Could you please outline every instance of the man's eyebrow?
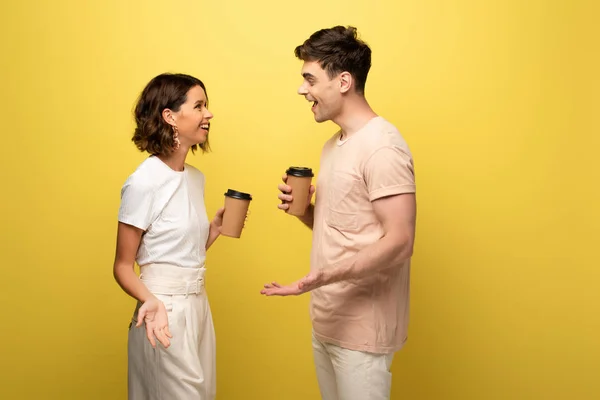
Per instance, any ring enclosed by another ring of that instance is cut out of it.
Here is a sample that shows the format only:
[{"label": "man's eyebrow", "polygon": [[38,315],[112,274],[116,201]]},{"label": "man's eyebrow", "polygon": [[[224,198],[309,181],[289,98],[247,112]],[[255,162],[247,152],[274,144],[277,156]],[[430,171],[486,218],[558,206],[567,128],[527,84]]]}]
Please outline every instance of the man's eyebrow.
[{"label": "man's eyebrow", "polygon": [[307,72],[303,73],[302,72],[302,76],[306,79],[315,79],[315,77],[311,74]]}]

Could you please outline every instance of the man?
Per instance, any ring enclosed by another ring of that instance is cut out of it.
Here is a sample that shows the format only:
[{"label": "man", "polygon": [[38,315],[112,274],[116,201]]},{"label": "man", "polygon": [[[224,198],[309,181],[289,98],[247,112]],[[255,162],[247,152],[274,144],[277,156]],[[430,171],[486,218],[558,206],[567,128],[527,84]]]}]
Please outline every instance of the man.
[{"label": "man", "polygon": [[[312,111],[317,122],[332,120],[341,129],[323,146],[314,207],[309,205],[301,221],[313,230],[310,274],[291,285],[267,284],[261,293],[268,295],[297,295],[311,291],[311,314],[315,365],[322,398],[326,400],[370,400],[389,399],[391,387],[390,369],[393,356],[406,342],[409,310],[409,272],[415,232],[416,209],[414,168],[410,149],[395,127],[371,109],[364,94],[366,80],[371,64],[371,49],[358,37],[355,27],[336,27],[318,31],[294,50],[296,57],[303,61],[302,74],[304,81],[297,92],[313,103]],[[293,197],[290,186],[282,184],[279,209],[286,210]],[[316,191],[311,187],[309,197]]]}]

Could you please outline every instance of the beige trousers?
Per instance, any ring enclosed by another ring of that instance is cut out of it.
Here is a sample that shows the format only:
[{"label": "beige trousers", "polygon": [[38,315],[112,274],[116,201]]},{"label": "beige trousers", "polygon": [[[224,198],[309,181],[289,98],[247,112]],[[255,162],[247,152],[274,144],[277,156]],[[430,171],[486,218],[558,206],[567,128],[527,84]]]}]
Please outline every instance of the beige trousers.
[{"label": "beige trousers", "polygon": [[152,293],[165,304],[168,313],[169,329],[173,337],[170,339],[171,345],[166,349],[157,341],[156,349],[153,349],[147,338],[144,324],[136,328],[138,310],[141,304],[136,307],[129,330],[128,351],[128,400],[213,400],[216,395],[216,384],[215,335],[210,306],[204,290],[204,278],[205,268],[183,268],[161,264],[151,264],[141,268],[140,278]]},{"label": "beige trousers", "polygon": [[318,382],[321,394],[323,400],[389,400],[391,392],[391,382],[392,378],[390,370],[394,354],[376,354],[346,349],[332,344],[320,342],[313,334],[313,352]]}]

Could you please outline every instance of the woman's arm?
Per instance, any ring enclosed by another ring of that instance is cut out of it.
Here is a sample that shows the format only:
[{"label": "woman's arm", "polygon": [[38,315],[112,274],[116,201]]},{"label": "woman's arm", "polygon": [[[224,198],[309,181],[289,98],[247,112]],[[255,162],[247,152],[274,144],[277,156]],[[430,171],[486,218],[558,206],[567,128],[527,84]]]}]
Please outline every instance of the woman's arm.
[{"label": "woman's arm", "polygon": [[215,217],[213,219],[210,224],[208,238],[206,244],[206,250],[208,250],[211,246],[221,234],[222,221],[224,210],[224,208],[220,208],[216,213]]},{"label": "woman's arm", "polygon": [[168,326],[168,317],[164,304],[151,293],[135,273],[134,269],[135,257],[140,244],[143,231],[134,226],[119,222],[118,227],[116,252],[113,270],[113,274],[115,279],[121,288],[128,294],[139,301],[143,303],[138,312],[136,328],[146,323],[146,329],[147,337],[153,347],[156,347],[155,337],[165,348],[171,344],[168,338],[172,338]]}]

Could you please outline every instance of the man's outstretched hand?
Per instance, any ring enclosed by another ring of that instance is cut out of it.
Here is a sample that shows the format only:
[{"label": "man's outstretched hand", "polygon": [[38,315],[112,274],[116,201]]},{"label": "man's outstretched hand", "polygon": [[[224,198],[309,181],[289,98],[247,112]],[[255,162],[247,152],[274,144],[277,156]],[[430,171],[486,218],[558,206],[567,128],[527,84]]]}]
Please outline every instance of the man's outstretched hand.
[{"label": "man's outstretched hand", "polygon": [[310,273],[303,278],[293,283],[286,286],[282,286],[276,282],[272,282],[271,284],[265,284],[263,290],[261,290],[261,294],[268,296],[280,296],[299,295],[317,288],[325,284],[322,271],[315,271]]}]

